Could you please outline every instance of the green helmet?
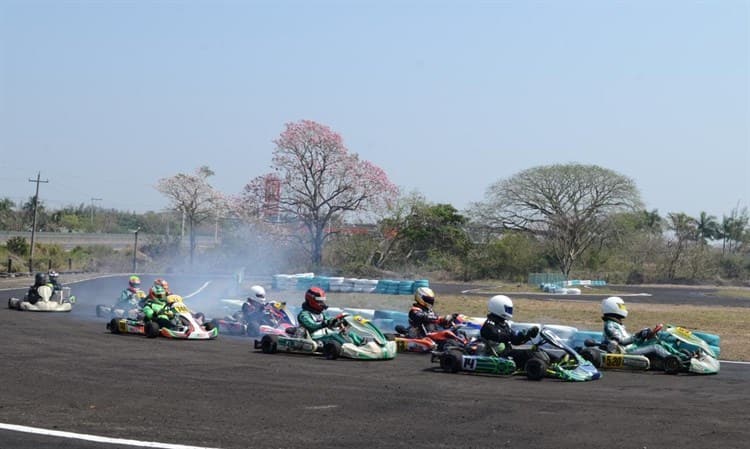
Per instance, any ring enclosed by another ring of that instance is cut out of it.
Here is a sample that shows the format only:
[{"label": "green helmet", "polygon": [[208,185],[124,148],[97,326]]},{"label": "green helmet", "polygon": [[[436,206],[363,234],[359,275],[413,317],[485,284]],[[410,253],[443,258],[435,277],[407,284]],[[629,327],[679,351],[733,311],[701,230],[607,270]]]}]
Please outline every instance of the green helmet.
[{"label": "green helmet", "polygon": [[152,297],[160,299],[164,299],[166,296],[166,292],[164,288],[162,286],[158,285],[154,285],[151,289],[151,293]]}]

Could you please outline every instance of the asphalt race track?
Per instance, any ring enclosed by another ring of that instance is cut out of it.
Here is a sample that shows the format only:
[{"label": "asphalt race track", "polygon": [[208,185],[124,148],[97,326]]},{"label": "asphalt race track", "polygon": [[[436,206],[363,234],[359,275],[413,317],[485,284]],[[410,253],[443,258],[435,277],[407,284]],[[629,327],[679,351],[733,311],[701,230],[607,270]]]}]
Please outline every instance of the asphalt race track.
[{"label": "asphalt race track", "polygon": [[[724,363],[718,376],[700,376],[606,371],[601,380],[587,383],[566,383],[549,379],[534,383],[523,378],[445,374],[430,364],[428,355],[400,354],[395,360],[379,362],[329,361],[314,356],[257,353],[247,338],[221,336],[215,341],[178,341],[109,334],[94,312],[96,303],[110,303],[125,283],[124,277],[94,280],[71,285],[79,300],[69,314],[21,312],[0,307],[0,332],[2,359],[0,366],[0,448],[78,448],[149,447],[262,448],[507,448],[747,448],[750,443],[750,365]],[[170,283],[178,293],[204,289],[187,300],[197,310],[207,310],[227,291],[224,283],[170,276]],[[107,443],[27,432],[31,428],[110,438]],[[2,302],[13,293],[0,291]],[[144,286],[154,280],[143,275]]]}]

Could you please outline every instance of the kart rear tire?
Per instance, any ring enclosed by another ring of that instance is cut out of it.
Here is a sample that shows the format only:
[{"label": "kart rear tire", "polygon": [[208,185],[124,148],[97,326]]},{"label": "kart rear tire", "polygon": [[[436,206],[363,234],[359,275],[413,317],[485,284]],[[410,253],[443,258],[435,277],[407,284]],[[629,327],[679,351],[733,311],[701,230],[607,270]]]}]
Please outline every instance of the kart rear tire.
[{"label": "kart rear tire", "polygon": [[216,327],[213,322],[208,322],[204,324],[204,329],[207,331],[211,331]]},{"label": "kart rear tire", "polygon": [[581,350],[580,354],[582,358],[592,363],[593,366],[598,369],[601,367],[601,357],[598,349],[591,347],[587,347]]},{"label": "kart rear tire", "polygon": [[273,354],[277,352],[278,346],[278,337],[274,335],[267,334],[262,337],[261,342],[261,351],[266,354]]},{"label": "kart rear tire", "polygon": [[160,328],[159,324],[155,321],[149,321],[145,323],[144,328],[145,334],[147,338],[155,338],[159,336],[160,332]]},{"label": "kart rear tire", "polygon": [[330,341],[326,342],[323,348],[323,353],[324,357],[328,360],[335,360],[340,356],[341,352],[341,344],[336,341]]},{"label": "kart rear tire", "polygon": [[459,348],[463,347],[463,345],[459,340],[453,339],[448,339],[441,343],[443,344],[437,349],[445,351],[449,351],[453,348]]},{"label": "kart rear tire", "polygon": [[529,380],[540,381],[545,377],[547,369],[547,363],[541,359],[536,357],[531,357],[526,363],[524,368],[526,375]]},{"label": "kart rear tire", "polygon": [[440,359],[440,367],[446,372],[453,373],[457,373],[461,371],[462,361],[463,354],[459,350],[453,349],[451,350],[445,351]]},{"label": "kart rear tire", "polygon": [[663,362],[664,366],[664,370],[666,374],[678,374],[682,369],[682,362],[678,356],[674,355],[670,355],[665,358]]},{"label": "kart rear tire", "polygon": [[112,334],[118,334],[120,333],[118,320],[116,318],[112,318],[109,323],[107,327],[109,329]]}]

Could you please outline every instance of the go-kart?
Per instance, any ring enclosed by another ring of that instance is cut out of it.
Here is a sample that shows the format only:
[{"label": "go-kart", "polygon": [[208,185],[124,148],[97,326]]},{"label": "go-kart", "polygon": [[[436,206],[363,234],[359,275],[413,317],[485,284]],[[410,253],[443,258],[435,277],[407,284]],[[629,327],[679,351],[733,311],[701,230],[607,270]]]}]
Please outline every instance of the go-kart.
[{"label": "go-kart", "polygon": [[27,293],[23,299],[11,297],[8,301],[8,308],[24,311],[53,312],[68,312],[72,310],[72,306],[76,301],[76,297],[70,293],[70,287],[65,287],[55,290],[49,285],[42,285],[37,288],[37,294],[41,297],[35,302],[30,301]]},{"label": "go-kart", "polygon": [[114,334],[133,334],[144,335],[149,338],[154,338],[158,336],[175,339],[206,340],[218,337],[218,331],[211,322],[203,323],[199,320],[202,314],[195,314],[182,302],[182,298],[178,295],[169,295],[169,301],[159,313],[159,315],[173,316],[167,321],[147,320],[140,318],[112,318],[107,324],[107,329]]},{"label": "go-kart", "polygon": [[138,293],[132,293],[130,297],[129,301],[119,301],[113,305],[99,304],[96,305],[96,316],[100,318],[102,317],[113,318],[130,318],[137,319],[141,312],[143,302],[146,296],[145,292],[139,290]]},{"label": "go-kart", "polygon": [[279,352],[288,352],[310,354],[321,354],[327,359],[332,360],[340,357],[363,360],[382,360],[393,359],[397,353],[395,341],[388,340],[382,332],[371,321],[358,316],[353,316],[346,314],[340,314],[330,321],[328,327],[314,332],[312,336],[303,326],[287,328],[284,334],[266,334],[259,340],[255,340],[254,347],[267,354],[273,354]]},{"label": "go-kart", "polygon": [[462,315],[454,315],[447,328],[429,331],[422,325],[422,336],[413,336],[407,327],[402,325],[395,326],[395,334],[392,335],[397,347],[398,352],[413,352],[426,353],[438,350],[442,350],[449,346],[464,346],[470,341],[463,329],[469,322],[465,323]]},{"label": "go-kart", "polygon": [[[638,368],[663,371],[668,374],[688,373],[703,374],[715,374],[719,372],[720,363],[714,350],[705,340],[684,327],[659,324],[650,329],[647,336],[624,347],[612,342],[608,345],[600,341],[587,340],[581,354],[596,366],[606,369],[612,369],[631,368],[635,357],[641,358]],[[655,352],[639,353],[646,346],[658,345],[661,355]]]},{"label": "go-kart", "polygon": [[263,304],[261,318],[259,322],[249,322],[242,318],[241,312],[218,319],[211,320],[212,325],[217,328],[220,334],[239,335],[255,337],[269,333],[283,335],[286,328],[294,326],[294,321],[286,307],[286,302],[270,301]]},{"label": "go-kart", "polygon": [[430,362],[438,362],[444,371],[455,373],[462,371],[480,373],[506,375],[515,374],[525,375],[529,380],[540,380],[546,377],[554,378],[566,381],[587,381],[599,379],[601,374],[592,363],[586,360],[571,347],[559,338],[551,329],[543,328],[539,331],[538,342],[531,345],[530,355],[525,362],[523,367],[518,367],[513,359],[497,353],[493,349],[488,350],[486,343],[480,339],[473,339],[469,344],[462,346],[452,346],[443,351],[433,351]]}]

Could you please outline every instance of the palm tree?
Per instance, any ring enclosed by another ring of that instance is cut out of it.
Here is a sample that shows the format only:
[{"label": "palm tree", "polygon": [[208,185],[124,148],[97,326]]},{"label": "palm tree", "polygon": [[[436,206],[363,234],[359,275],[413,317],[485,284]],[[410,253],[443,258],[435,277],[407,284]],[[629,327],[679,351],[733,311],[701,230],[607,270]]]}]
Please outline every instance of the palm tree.
[{"label": "palm tree", "polygon": [[716,217],[705,212],[701,212],[699,218],[695,222],[698,239],[704,244],[706,244],[708,240],[715,240],[720,235],[720,226],[716,219]]}]

